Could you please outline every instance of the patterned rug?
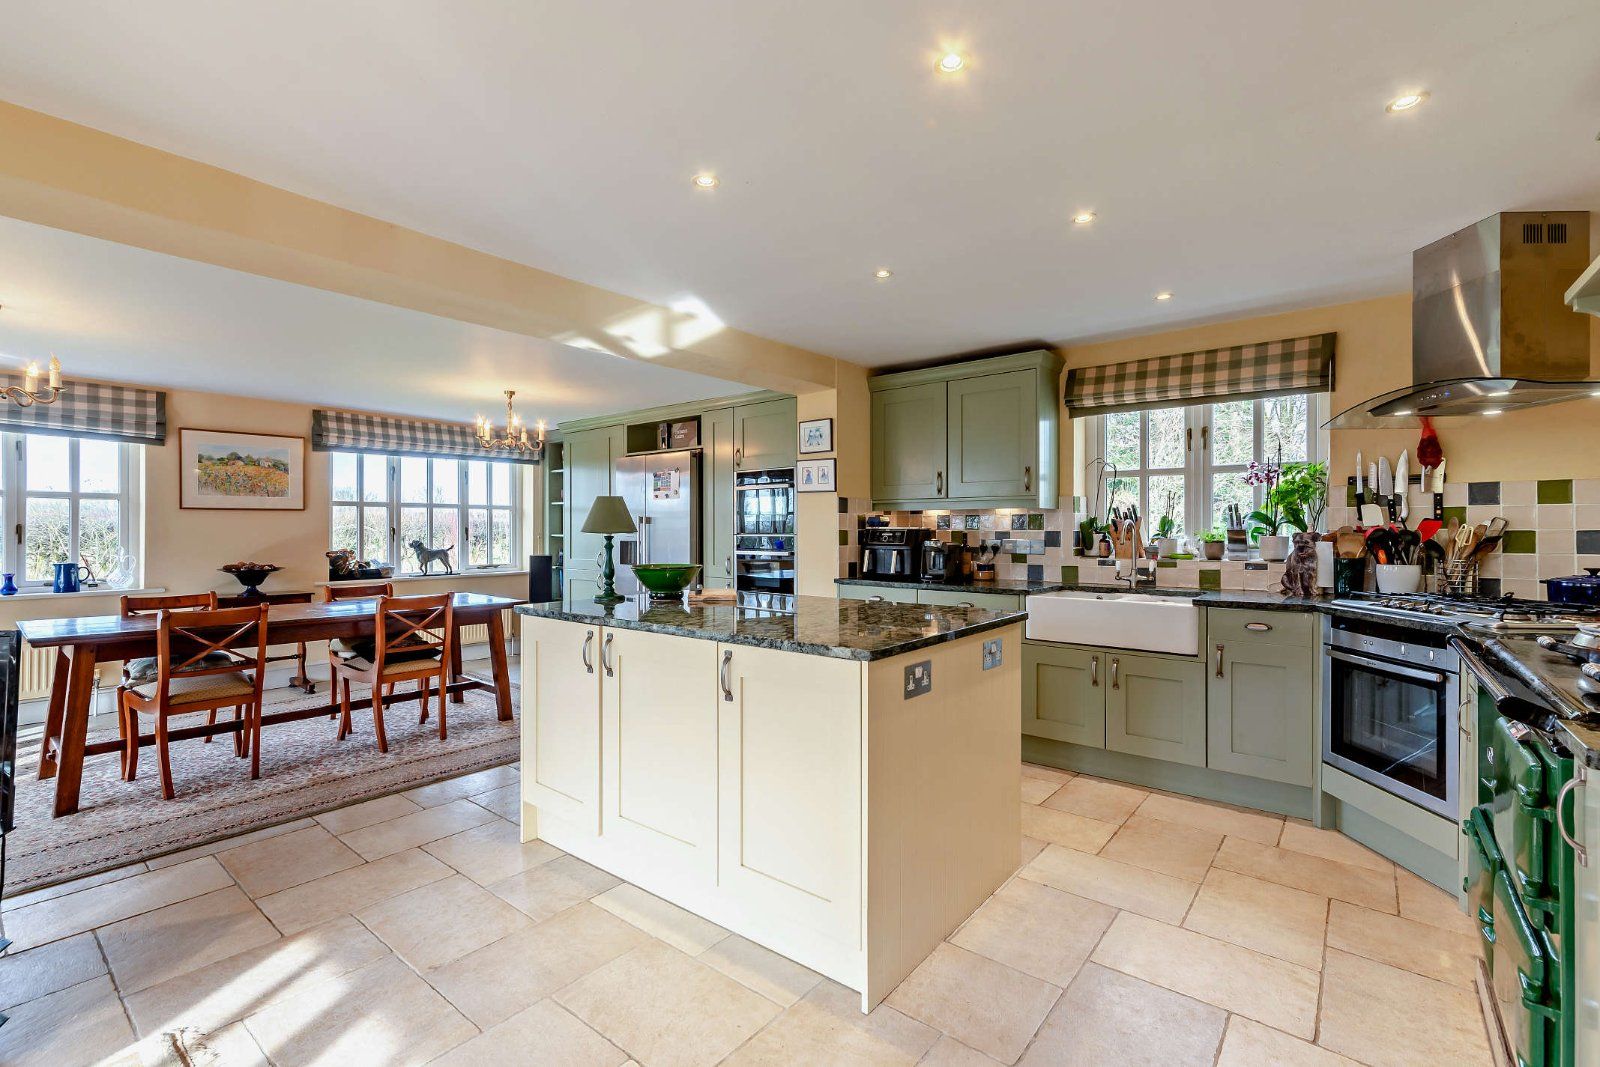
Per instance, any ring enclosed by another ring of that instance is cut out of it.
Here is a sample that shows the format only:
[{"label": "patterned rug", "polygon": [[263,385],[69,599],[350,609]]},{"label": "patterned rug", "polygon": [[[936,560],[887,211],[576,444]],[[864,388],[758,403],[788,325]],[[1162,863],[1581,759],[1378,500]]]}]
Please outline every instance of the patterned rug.
[{"label": "patterned rug", "polygon": [[[80,877],[447,778],[515,762],[519,755],[519,723],[497,721],[491,693],[476,689],[448,708],[448,740],[439,741],[435,717],[419,726],[415,702],[396,705],[385,714],[388,754],[377,751],[370,710],[353,712],[354,735],[337,743],[334,721],[322,717],[263,728],[260,780],[249,779],[249,761],[234,757],[232,737],[218,737],[209,745],[195,738],[171,744],[175,800],[162,799],[155,749],[141,748],[137,780],[121,781],[116,754],[93,756],[85,762],[80,812],[60,819],[52,818],[55,779],[38,779],[38,741],[18,752],[18,790],[15,831],[7,837],[6,896]],[[269,702],[267,712],[326,703],[322,693],[295,701]],[[115,737],[115,724],[101,725],[91,730],[91,741]]]}]

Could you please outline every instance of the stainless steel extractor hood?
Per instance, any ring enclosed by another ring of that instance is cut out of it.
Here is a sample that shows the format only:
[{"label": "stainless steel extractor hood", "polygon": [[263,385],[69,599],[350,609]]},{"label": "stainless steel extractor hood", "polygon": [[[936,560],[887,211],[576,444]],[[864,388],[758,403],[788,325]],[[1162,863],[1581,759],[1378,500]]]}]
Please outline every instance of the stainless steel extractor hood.
[{"label": "stainless steel extractor hood", "polygon": [[1414,424],[1418,416],[1480,415],[1595,396],[1600,382],[1590,380],[1589,319],[1567,307],[1564,294],[1589,264],[1589,212],[1501,212],[1413,253],[1412,384],[1356,405],[1328,422],[1330,428],[1390,427]]}]

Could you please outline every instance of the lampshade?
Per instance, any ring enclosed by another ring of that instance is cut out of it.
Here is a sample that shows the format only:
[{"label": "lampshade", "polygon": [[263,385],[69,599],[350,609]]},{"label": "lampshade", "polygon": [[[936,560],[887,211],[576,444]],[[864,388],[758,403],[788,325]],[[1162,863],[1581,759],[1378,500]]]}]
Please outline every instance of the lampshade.
[{"label": "lampshade", "polygon": [[637,529],[625,500],[619,496],[597,496],[580,530],[585,533],[608,534],[633,533]]}]

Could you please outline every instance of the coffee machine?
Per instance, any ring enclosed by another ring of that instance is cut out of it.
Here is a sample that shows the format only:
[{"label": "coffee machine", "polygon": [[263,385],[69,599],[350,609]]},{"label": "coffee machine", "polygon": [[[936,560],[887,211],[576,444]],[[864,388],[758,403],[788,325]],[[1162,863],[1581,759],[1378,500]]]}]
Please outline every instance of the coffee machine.
[{"label": "coffee machine", "polygon": [[919,577],[922,547],[928,535],[928,530],[912,527],[866,527],[861,530],[861,553],[860,576],[867,579],[892,580],[915,582]]},{"label": "coffee machine", "polygon": [[921,581],[948,583],[963,580],[965,573],[966,553],[964,545],[928,538],[921,546],[920,575]]}]

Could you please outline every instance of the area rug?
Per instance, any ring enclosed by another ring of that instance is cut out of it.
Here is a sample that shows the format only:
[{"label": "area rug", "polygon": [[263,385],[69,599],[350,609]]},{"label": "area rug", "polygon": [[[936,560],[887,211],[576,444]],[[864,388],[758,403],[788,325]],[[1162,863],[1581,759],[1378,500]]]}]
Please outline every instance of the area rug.
[{"label": "area rug", "polygon": [[[395,705],[385,715],[388,754],[377,751],[370,711],[353,712],[354,736],[335,741],[335,721],[321,717],[263,728],[260,780],[249,779],[249,761],[234,757],[232,738],[224,735],[207,744],[195,738],[171,744],[175,800],[162,799],[155,749],[141,748],[137,780],[122,782],[114,753],[86,760],[79,813],[52,819],[55,779],[38,779],[38,741],[19,752],[16,830],[7,837],[6,896],[148,859],[436,781],[515,762],[519,753],[519,722],[498,722],[491,693],[476,689],[448,708],[448,740],[439,741],[435,718],[420,726],[415,702]],[[293,701],[269,702],[268,712],[326,703],[322,694]],[[90,740],[115,737],[115,726],[97,723]]]}]

